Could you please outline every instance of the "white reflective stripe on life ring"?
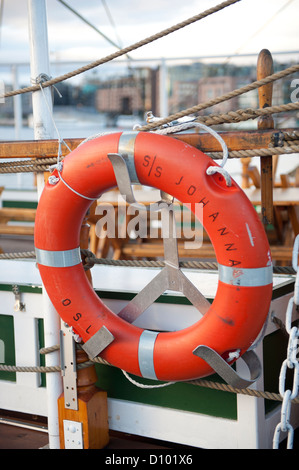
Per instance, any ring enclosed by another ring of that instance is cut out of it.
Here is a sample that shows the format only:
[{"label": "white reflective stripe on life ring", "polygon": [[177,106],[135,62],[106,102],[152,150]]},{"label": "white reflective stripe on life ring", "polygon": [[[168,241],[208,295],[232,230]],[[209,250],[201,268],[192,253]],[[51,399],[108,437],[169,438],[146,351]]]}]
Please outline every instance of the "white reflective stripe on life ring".
[{"label": "white reflective stripe on life ring", "polygon": [[224,283],[237,286],[252,287],[264,286],[272,284],[273,270],[272,265],[266,267],[256,268],[240,268],[221,265],[219,263],[219,280]]},{"label": "white reflective stripe on life ring", "polygon": [[50,251],[36,248],[35,251],[36,253],[37,263],[44,266],[53,267],[69,267],[77,265],[82,262],[81,258],[80,249],[79,247],[74,249],[62,251]]},{"label": "white reflective stripe on life ring", "polygon": [[156,339],[159,333],[154,331],[144,330],[140,336],[139,341],[138,352],[138,356],[139,366],[142,377],[157,380],[157,377],[155,371],[153,359],[154,347]]}]

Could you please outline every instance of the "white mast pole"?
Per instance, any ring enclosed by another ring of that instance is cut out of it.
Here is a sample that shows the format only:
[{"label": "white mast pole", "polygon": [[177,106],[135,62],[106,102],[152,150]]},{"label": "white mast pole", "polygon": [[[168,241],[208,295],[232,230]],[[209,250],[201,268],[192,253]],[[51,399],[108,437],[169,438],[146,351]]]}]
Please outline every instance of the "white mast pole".
[{"label": "white mast pole", "polygon": [[[29,26],[30,53],[31,75],[32,79],[36,79],[41,74],[50,75],[47,24],[46,4],[45,0],[28,0]],[[41,91],[33,92],[32,97],[34,129],[34,136],[36,140],[55,138],[54,133],[54,125],[49,110],[52,112],[52,95],[51,88],[49,87]],[[57,403],[58,396],[62,393],[62,380],[59,373],[49,373],[46,378],[47,386],[48,422],[49,445],[50,449],[59,449],[59,439],[58,408]],[[58,315],[48,297],[44,288],[43,291],[43,308],[44,316],[45,348],[59,343],[59,339],[60,321]],[[46,362],[47,366],[51,366],[59,364],[59,353],[56,352],[46,355]],[[43,173],[39,173],[37,183],[38,193],[40,194],[44,185]],[[48,102],[48,107],[45,101],[45,97]]]}]

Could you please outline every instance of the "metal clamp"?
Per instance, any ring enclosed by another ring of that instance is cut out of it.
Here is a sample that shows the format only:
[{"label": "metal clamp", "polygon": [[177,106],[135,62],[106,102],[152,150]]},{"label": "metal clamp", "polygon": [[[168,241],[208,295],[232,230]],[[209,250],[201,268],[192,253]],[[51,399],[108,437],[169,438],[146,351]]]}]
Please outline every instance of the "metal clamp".
[{"label": "metal clamp", "polygon": [[82,345],[82,348],[87,354],[92,359],[99,355],[110,343],[114,341],[114,337],[112,333],[104,326],[102,326],[91,338]]},{"label": "metal clamp", "polygon": [[204,345],[200,345],[192,352],[197,356],[205,360],[212,368],[217,374],[225,380],[227,384],[240,389],[246,388],[253,384],[259,377],[262,369],[260,361],[257,355],[251,350],[244,353],[241,357],[246,364],[249,370],[250,374],[250,379],[245,379],[239,376],[231,366],[216,352],[212,349]]},{"label": "metal clamp", "polygon": [[142,210],[147,210],[146,206],[139,204],[135,199],[132,189],[131,185],[132,181],[137,183],[138,181],[137,177],[135,177],[136,173],[133,169],[133,165],[128,166],[129,160],[124,158],[124,156],[118,153],[109,153],[108,157],[112,164],[116,179],[119,190],[122,196],[126,202]]},{"label": "metal clamp", "polygon": [[15,298],[14,311],[26,312],[26,305],[21,300],[21,294],[19,288],[19,286],[15,285],[13,285],[12,288],[13,294],[14,292]]}]

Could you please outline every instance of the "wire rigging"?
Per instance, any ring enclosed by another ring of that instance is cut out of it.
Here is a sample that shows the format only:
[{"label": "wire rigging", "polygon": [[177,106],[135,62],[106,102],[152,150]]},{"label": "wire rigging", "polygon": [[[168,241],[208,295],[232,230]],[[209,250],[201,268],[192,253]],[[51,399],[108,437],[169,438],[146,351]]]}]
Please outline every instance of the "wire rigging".
[{"label": "wire rigging", "polygon": [[274,20],[277,16],[291,4],[294,0],[287,0],[285,4],[280,7],[271,17],[267,19],[267,21],[249,36],[250,37],[236,49],[234,53],[228,57],[225,63],[226,64],[235,56],[240,54],[240,53],[245,46],[261,32]]},{"label": "wire rigging", "polygon": [[113,18],[110,10],[106,2],[106,0],[101,0],[101,2],[104,8],[109,21],[111,25],[114,30],[117,41],[119,45],[119,46],[123,47],[123,43],[119,36],[116,25]]},{"label": "wire rigging", "polygon": [[58,1],[73,13],[85,23],[89,26],[104,38],[108,42],[119,50],[121,50],[122,49],[120,45],[116,43],[107,36],[95,26],[91,23],[79,13],[75,10],[63,0],[58,0]]}]

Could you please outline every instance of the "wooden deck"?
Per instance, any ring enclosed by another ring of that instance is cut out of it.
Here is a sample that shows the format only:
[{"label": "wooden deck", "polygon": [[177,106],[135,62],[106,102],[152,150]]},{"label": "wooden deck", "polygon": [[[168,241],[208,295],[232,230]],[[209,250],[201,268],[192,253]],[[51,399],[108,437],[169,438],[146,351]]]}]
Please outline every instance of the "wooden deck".
[{"label": "wooden deck", "polygon": [[[46,418],[19,414],[3,410],[0,413],[0,449],[4,450],[25,449],[49,449],[48,443],[47,424]],[[107,449],[163,449],[180,448],[185,446],[176,445],[171,443],[131,435],[114,431],[109,431],[110,439]]]},{"label": "wooden deck", "polygon": [[[0,449],[12,450],[21,449],[31,450],[38,449],[48,449],[48,436],[46,432],[39,431],[7,424],[0,424]],[[168,449],[174,447],[169,447],[170,444],[144,438],[142,439],[132,435],[113,432],[111,432],[110,441],[106,449]]]}]

